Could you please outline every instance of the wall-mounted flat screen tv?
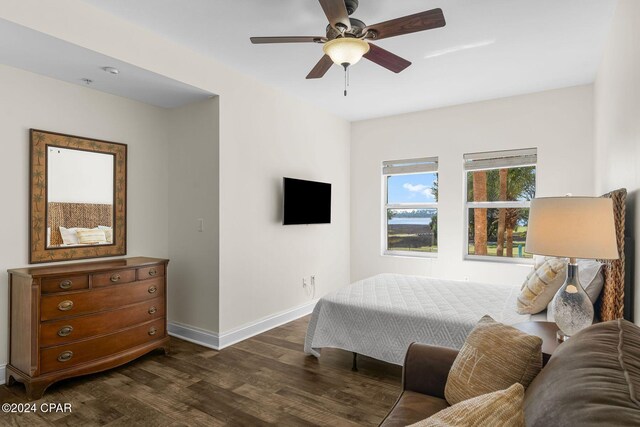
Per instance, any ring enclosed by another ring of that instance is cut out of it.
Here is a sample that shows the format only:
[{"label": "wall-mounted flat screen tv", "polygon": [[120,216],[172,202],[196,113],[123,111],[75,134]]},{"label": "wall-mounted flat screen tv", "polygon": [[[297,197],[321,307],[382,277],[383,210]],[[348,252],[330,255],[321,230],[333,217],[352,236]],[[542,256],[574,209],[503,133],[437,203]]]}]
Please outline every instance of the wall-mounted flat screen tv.
[{"label": "wall-mounted flat screen tv", "polygon": [[284,177],[284,225],[309,224],[322,224],[331,222],[331,184],[290,178]]}]

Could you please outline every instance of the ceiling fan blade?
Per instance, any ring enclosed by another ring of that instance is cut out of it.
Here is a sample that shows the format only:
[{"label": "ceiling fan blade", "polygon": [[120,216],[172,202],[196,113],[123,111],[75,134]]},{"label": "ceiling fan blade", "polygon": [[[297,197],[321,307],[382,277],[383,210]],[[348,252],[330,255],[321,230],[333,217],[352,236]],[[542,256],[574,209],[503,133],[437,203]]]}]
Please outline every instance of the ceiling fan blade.
[{"label": "ceiling fan blade", "polygon": [[363,57],[395,73],[399,73],[411,65],[411,62],[396,55],[369,42],[370,48],[368,53]]},{"label": "ceiling fan blade", "polygon": [[344,0],[319,0],[319,2],[324,11],[325,14],[332,27],[338,29],[337,26],[339,25],[344,27],[349,30],[351,29],[350,21],[347,9]]},{"label": "ceiling fan blade", "polygon": [[372,25],[366,27],[365,32],[369,31],[371,33],[366,38],[377,40],[437,28],[444,27],[446,23],[442,10],[438,8],[435,9],[396,19]]},{"label": "ceiling fan blade", "polygon": [[259,44],[282,43],[322,43],[326,41],[326,37],[316,36],[283,36],[279,37],[251,37],[250,39],[253,44]]},{"label": "ceiling fan blade", "polygon": [[322,78],[331,67],[333,65],[333,61],[331,59],[328,55],[324,55],[321,59],[311,71],[306,78],[309,79],[315,79]]}]

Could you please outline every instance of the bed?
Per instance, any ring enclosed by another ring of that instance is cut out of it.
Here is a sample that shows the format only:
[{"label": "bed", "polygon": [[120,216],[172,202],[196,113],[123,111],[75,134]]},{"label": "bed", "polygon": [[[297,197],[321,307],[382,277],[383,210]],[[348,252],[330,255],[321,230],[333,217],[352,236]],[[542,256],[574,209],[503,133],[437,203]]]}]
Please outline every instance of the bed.
[{"label": "bed", "polygon": [[[402,366],[405,353],[410,343],[415,342],[454,348],[460,348],[479,319],[486,314],[503,323],[512,324],[533,320],[546,320],[546,315],[521,315],[515,312],[517,295],[520,291],[521,283],[510,285],[501,285],[464,282],[398,274],[381,274],[354,283],[322,298],[315,307],[310,320],[304,346],[305,353],[319,357],[322,347],[338,348],[374,358]],[[620,260],[603,261],[604,287],[596,306],[598,316],[602,321],[625,317],[625,293],[630,295],[630,271],[625,269],[625,245],[629,250],[633,245],[625,244],[624,225],[626,190],[618,190],[603,196],[613,198]]]},{"label": "bed", "polygon": [[113,219],[113,206],[109,204],[77,203],[49,202],[47,206],[47,247],[54,247],[65,246],[60,231],[60,227],[69,228],[81,227],[90,229],[101,226],[112,227]]}]

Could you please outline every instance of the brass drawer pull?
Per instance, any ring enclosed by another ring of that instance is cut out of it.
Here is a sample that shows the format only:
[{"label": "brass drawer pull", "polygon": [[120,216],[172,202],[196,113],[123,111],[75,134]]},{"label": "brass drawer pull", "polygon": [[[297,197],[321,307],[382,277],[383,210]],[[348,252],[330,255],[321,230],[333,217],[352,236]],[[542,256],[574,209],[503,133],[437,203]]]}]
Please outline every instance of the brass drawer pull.
[{"label": "brass drawer pull", "polygon": [[149,308],[148,313],[151,315],[156,313],[157,312],[157,308],[153,306]]},{"label": "brass drawer pull", "polygon": [[72,309],[74,305],[73,301],[69,300],[67,300],[60,302],[58,305],[58,309],[61,311],[68,311]]},{"label": "brass drawer pull", "polygon": [[64,351],[58,356],[57,360],[60,362],[66,362],[70,360],[73,356],[73,352],[71,351]]},{"label": "brass drawer pull", "polygon": [[72,286],[73,282],[70,280],[65,280],[61,282],[60,281],[59,287],[62,289],[70,289]]},{"label": "brass drawer pull", "polygon": [[113,274],[110,279],[112,283],[113,282],[118,282],[121,278],[122,277],[118,274]]},{"label": "brass drawer pull", "polygon": [[58,331],[57,335],[61,337],[65,337],[70,335],[73,330],[73,327],[69,325],[63,327]]},{"label": "brass drawer pull", "polygon": [[148,332],[148,335],[152,336],[156,334],[157,332],[156,328],[155,327],[151,327]]},{"label": "brass drawer pull", "polygon": [[153,294],[157,292],[157,287],[155,286],[151,286],[148,288],[148,292],[151,294]]},{"label": "brass drawer pull", "polygon": [[156,269],[154,268],[152,269],[150,269],[148,273],[150,277],[151,276],[156,276],[158,273]]}]

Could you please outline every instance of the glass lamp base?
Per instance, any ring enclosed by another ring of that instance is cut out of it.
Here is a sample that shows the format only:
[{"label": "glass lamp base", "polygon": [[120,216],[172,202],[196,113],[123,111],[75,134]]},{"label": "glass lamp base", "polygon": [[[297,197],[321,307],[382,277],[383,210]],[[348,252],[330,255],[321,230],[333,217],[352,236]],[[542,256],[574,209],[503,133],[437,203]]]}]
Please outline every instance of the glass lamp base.
[{"label": "glass lamp base", "polygon": [[559,340],[564,341],[569,337],[574,335],[581,330],[591,325],[593,322],[594,311],[593,304],[579,282],[578,273],[578,267],[574,259],[571,259],[568,266],[566,280],[564,284],[557,292],[553,300],[553,305],[554,319],[560,330],[557,335]]},{"label": "glass lamp base", "polygon": [[567,341],[570,337],[570,336],[565,334],[560,330],[558,330],[556,334],[557,338],[558,341],[562,342]]}]

